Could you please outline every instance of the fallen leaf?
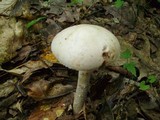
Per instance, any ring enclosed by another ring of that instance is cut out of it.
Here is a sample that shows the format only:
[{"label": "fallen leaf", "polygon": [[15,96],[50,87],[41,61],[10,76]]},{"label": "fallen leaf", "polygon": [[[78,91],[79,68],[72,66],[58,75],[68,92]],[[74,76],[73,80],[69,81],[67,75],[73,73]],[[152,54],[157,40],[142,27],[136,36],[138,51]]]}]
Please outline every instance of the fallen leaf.
[{"label": "fallen leaf", "polygon": [[0,85],[0,99],[2,97],[6,97],[12,92],[13,92],[14,89],[15,91],[15,85],[14,85],[17,81],[17,79],[15,78],[12,80],[7,80],[5,83],[1,84]]},{"label": "fallen leaf", "polygon": [[12,11],[11,10],[14,6],[18,0],[6,0],[8,1],[4,0],[1,0],[0,3],[0,14],[1,14],[10,15],[8,14]]},{"label": "fallen leaf", "polygon": [[56,107],[55,113],[56,111],[56,116],[59,117],[63,114],[64,110],[64,108],[58,107],[57,109]]},{"label": "fallen leaf", "polygon": [[51,50],[50,46],[49,48],[45,48],[43,51],[43,54],[40,55],[41,59],[48,61],[52,63],[58,63],[58,61],[54,55],[51,51],[50,48]]},{"label": "fallen leaf", "polygon": [[14,60],[14,62],[20,61],[28,57],[32,49],[33,48],[29,45],[27,45],[23,47],[18,51],[17,50],[17,54],[18,54]]},{"label": "fallen leaf", "polygon": [[30,77],[30,74],[31,76],[33,72],[40,69],[44,68],[48,68],[48,67],[52,66],[52,63],[44,60],[45,61],[39,60],[35,61],[31,60],[13,69],[9,70],[1,69],[4,71],[15,75],[23,77],[22,83]]},{"label": "fallen leaf", "polygon": [[70,85],[57,84],[52,87],[50,89],[47,94],[48,97],[55,96],[64,95],[62,94],[68,93],[72,91],[73,91],[73,87],[74,86]]},{"label": "fallen leaf", "polygon": [[39,106],[38,106],[34,109],[30,115],[27,120],[55,120],[62,115],[67,107],[70,103],[68,103],[69,100],[67,99],[71,99],[70,94],[69,96],[65,96],[63,99],[59,99],[56,103],[55,101],[51,103],[40,103]]},{"label": "fallen leaf", "polygon": [[58,20],[58,21],[62,23],[63,22],[74,22],[75,21],[73,15],[72,17],[72,13],[70,11],[67,11],[63,12],[63,13]]},{"label": "fallen leaf", "polygon": [[26,88],[29,89],[27,93],[28,95],[29,96],[36,100],[41,100],[45,98],[46,98],[46,93],[49,87],[49,82],[45,80],[40,80],[33,82],[27,85]]}]

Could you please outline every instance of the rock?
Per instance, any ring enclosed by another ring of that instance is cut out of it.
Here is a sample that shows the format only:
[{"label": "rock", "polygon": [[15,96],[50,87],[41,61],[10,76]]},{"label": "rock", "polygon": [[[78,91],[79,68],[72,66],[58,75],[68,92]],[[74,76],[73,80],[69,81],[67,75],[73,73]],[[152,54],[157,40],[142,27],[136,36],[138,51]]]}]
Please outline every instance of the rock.
[{"label": "rock", "polygon": [[18,20],[18,21],[14,18],[2,17],[1,15],[0,20],[0,66],[3,63],[8,61],[12,59],[16,54],[16,50],[21,47],[23,38],[24,30],[24,29],[22,21]]}]

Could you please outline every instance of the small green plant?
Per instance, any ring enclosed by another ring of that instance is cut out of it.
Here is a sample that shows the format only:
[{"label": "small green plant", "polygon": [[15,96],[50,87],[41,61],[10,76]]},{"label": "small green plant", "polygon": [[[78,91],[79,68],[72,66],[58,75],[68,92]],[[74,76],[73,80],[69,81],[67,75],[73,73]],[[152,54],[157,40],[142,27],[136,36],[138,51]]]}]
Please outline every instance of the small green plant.
[{"label": "small green plant", "polygon": [[136,64],[134,62],[131,62],[123,64],[123,67],[133,74],[135,77],[136,75],[136,66],[135,68]]},{"label": "small green plant", "polygon": [[71,3],[68,5],[70,5],[73,6],[71,5],[82,4],[83,2],[83,0],[71,0]]},{"label": "small green plant", "polygon": [[123,6],[124,2],[123,0],[117,0],[114,2],[114,6],[117,8],[121,8]]},{"label": "small green plant", "polygon": [[127,62],[123,64],[123,66],[124,68],[135,76],[136,76],[136,65],[133,61],[129,61],[129,60],[132,56],[132,54],[130,50],[128,49],[127,49],[121,54],[121,58],[127,59]]},{"label": "small green plant", "polygon": [[150,89],[153,83],[157,82],[155,81],[157,80],[155,75],[151,75],[149,76],[148,76],[146,80],[142,80],[139,85],[139,89],[141,90],[145,90],[143,91]]},{"label": "small green plant", "polygon": [[[123,0],[117,0],[114,2],[114,6],[117,8],[121,8],[123,6],[124,2]],[[83,0],[71,0],[71,1],[70,5],[81,4],[83,3]]]},{"label": "small green plant", "polygon": [[40,17],[38,18],[33,20],[29,22],[26,26],[27,30],[28,29],[34,25],[35,24],[44,19],[46,19],[46,17]]},{"label": "small green plant", "polygon": [[[130,60],[132,56],[132,54],[130,50],[128,49],[125,50],[125,51],[121,53],[121,58],[127,59],[127,62],[123,64],[123,68],[124,68],[135,76],[136,76],[136,64],[132,61],[130,61]],[[157,80],[155,75],[148,75],[150,76],[146,77],[146,79],[142,80],[139,84],[139,89],[145,91],[150,89],[153,83],[157,82],[155,81]]]}]

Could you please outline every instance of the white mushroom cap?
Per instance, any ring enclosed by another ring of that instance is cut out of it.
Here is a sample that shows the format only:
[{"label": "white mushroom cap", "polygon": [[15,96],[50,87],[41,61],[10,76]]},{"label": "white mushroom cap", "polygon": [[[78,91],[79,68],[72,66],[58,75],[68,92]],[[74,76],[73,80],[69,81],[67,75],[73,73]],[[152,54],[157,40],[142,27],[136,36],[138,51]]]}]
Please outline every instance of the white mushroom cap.
[{"label": "white mushroom cap", "polygon": [[54,54],[59,61],[61,63],[67,67],[73,69],[80,71],[91,70],[97,69],[98,68],[104,63],[108,65],[110,65],[110,63],[115,61],[120,55],[120,45],[117,39],[111,32],[104,28],[96,25],[84,24],[79,24],[81,25],[76,25],[65,29],[63,30],[55,36],[53,40],[51,45],[51,49]]}]

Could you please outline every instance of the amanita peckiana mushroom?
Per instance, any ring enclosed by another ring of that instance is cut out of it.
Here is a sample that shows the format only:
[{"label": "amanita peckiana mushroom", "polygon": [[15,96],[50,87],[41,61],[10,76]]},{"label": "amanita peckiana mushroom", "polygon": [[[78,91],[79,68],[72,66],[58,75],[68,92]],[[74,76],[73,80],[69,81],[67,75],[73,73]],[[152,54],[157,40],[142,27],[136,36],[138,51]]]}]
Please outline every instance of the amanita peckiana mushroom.
[{"label": "amanita peckiana mushroom", "polygon": [[60,63],[69,68],[72,69],[79,71],[78,77],[78,81],[73,104],[73,111],[76,115],[78,113],[82,110],[88,90],[90,77],[92,71],[98,69],[103,64],[108,65],[112,65],[117,59],[120,55],[120,45],[117,39],[111,32],[104,28],[96,25],[85,24],[81,24],[79,25],[75,25],[71,27],[69,27],[63,30],[55,36],[53,40],[51,45],[51,49],[53,53],[56,57]]}]

